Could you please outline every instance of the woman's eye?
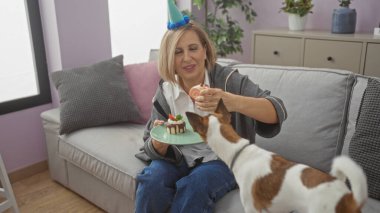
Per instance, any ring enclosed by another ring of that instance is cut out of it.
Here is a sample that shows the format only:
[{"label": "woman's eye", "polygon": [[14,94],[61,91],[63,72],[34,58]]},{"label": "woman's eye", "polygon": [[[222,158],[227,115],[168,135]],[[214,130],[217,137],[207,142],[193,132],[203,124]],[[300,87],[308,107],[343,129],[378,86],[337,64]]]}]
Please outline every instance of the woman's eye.
[{"label": "woman's eye", "polygon": [[198,47],[190,47],[190,49],[189,47],[190,51],[194,51],[198,50]]},{"label": "woman's eye", "polygon": [[181,50],[177,50],[176,49],[175,54],[179,54],[183,52]]}]

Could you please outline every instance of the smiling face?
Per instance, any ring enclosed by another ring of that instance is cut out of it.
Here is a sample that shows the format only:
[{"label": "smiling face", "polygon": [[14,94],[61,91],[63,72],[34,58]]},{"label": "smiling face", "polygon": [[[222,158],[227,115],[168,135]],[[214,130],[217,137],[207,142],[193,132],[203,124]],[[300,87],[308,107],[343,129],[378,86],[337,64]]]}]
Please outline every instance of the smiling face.
[{"label": "smiling face", "polygon": [[[190,84],[196,84],[203,83],[204,73],[205,69],[212,72],[217,58],[214,46],[207,34],[200,25],[190,20],[190,23],[183,27],[176,30],[168,30],[164,35],[161,41],[158,60],[158,68],[160,76],[163,80],[172,83],[179,83],[184,87],[183,83]],[[198,75],[199,79],[195,77],[193,77]],[[195,65],[193,68],[191,64]],[[196,70],[195,72],[190,70]],[[187,91],[187,88],[183,88]]]},{"label": "smiling face", "polygon": [[[188,30],[184,32],[184,33],[177,43],[175,51],[175,63],[174,65],[176,73],[180,78],[183,82],[183,86],[191,88],[193,86],[197,84],[203,83],[204,79],[205,72],[206,48],[202,44],[196,32],[192,30]],[[185,90],[188,88],[184,88]]]}]

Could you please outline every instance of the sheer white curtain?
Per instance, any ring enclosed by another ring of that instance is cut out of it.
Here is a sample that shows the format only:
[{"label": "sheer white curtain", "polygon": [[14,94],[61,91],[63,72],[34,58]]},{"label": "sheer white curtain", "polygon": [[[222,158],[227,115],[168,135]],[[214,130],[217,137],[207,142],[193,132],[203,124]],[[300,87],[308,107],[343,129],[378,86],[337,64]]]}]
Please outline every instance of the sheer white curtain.
[{"label": "sheer white curtain", "polygon": [[158,49],[163,35],[166,30],[167,20],[167,0],[141,0],[137,1],[115,0],[108,0],[109,10],[111,34],[112,52],[113,56],[124,54],[124,64],[147,62],[149,57],[149,53],[150,49]]},{"label": "sheer white curtain", "polygon": [[29,27],[26,7],[25,5],[25,1],[20,0],[14,1],[4,1],[0,1],[0,24],[1,28],[0,39],[0,62],[1,66],[0,73],[0,103],[3,102],[31,96],[35,95],[39,93],[37,83],[35,65],[34,65],[31,39],[29,31]]}]

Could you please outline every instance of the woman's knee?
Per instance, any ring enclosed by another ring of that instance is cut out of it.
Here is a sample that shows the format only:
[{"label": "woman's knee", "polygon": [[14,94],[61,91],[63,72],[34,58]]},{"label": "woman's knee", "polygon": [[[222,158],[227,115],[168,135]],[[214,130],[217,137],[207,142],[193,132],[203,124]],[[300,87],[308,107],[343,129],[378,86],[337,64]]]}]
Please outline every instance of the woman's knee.
[{"label": "woman's knee", "polygon": [[210,164],[217,164],[215,165],[204,165],[192,172],[187,176],[186,176],[181,179],[176,183],[176,187],[178,191],[182,191],[188,195],[201,196],[207,196],[214,201],[220,199],[223,195],[237,187],[235,179],[232,173],[227,169],[223,166],[218,165],[217,162],[210,162]]},{"label": "woman's knee", "polygon": [[204,179],[205,178],[201,175],[195,174],[191,174],[189,175],[184,177],[177,181],[176,184],[177,191],[187,191],[187,193],[188,195],[193,194],[208,194],[209,188],[208,181]]},{"label": "woman's knee", "polygon": [[163,185],[170,186],[175,184],[179,177],[178,178],[178,173],[176,170],[175,165],[172,164],[163,160],[154,160],[150,165],[145,168],[144,169],[137,177],[137,180],[139,184],[149,185],[150,187],[155,188],[159,188]]}]

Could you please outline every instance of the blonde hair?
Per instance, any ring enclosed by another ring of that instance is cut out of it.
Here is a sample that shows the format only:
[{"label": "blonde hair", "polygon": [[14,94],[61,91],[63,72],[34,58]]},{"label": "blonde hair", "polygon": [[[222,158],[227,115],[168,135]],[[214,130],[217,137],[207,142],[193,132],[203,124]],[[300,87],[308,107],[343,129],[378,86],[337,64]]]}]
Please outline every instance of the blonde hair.
[{"label": "blonde hair", "polygon": [[211,71],[215,65],[216,59],[216,52],[214,46],[212,42],[209,38],[207,34],[199,25],[192,21],[190,23],[183,27],[179,29],[175,30],[168,30],[164,35],[161,41],[161,44],[159,52],[158,67],[159,73],[162,79],[169,82],[173,83],[177,83],[175,76],[175,50],[178,42],[185,32],[191,30],[195,32],[198,36],[203,47],[206,48],[206,60],[205,65],[207,70]]}]

